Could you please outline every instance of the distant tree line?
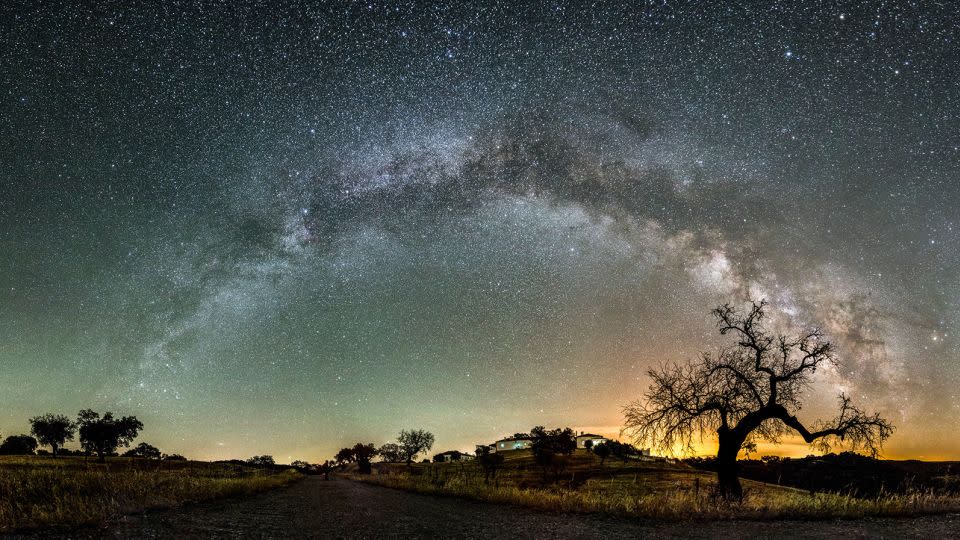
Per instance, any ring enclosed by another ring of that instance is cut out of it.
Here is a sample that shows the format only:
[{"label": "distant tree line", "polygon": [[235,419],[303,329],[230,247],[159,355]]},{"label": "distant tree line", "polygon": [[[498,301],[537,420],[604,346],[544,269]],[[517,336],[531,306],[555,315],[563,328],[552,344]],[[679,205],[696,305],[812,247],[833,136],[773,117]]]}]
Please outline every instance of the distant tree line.
[{"label": "distant tree line", "polygon": [[601,468],[604,464],[605,460],[611,457],[618,459],[624,462],[635,459],[641,455],[641,451],[631,444],[613,440],[608,440],[596,445],[588,444],[588,449],[592,451],[601,461]]},{"label": "distant tree line", "polygon": [[[48,413],[30,418],[29,422],[31,429],[30,434],[13,435],[6,437],[0,445],[0,455],[23,455],[46,454],[47,450],[39,449],[42,445],[49,447],[51,456],[74,455],[97,456],[99,462],[104,462],[107,456],[116,456],[119,448],[128,448],[143,428],[143,424],[134,416],[115,417],[111,412],[101,414],[90,409],[82,409],[74,420],[62,414]],[[124,453],[125,457],[175,461],[187,459],[180,454],[164,454],[156,447],[142,441],[140,444]],[[65,449],[64,444],[78,438],[80,450]]]},{"label": "distant tree line", "polygon": [[327,466],[342,466],[356,462],[358,470],[361,474],[370,474],[372,470],[372,461],[378,457],[384,462],[399,463],[406,463],[409,467],[420,456],[431,449],[435,441],[434,435],[426,430],[419,429],[401,430],[396,441],[384,444],[378,448],[374,443],[365,443],[359,442],[351,447],[344,447],[335,454],[332,463],[328,463]]},{"label": "distant tree line", "polygon": [[[433,434],[421,429],[402,430],[394,442],[389,442],[377,447],[372,443],[359,442],[339,450],[332,459],[324,464],[328,471],[334,467],[343,468],[354,463],[359,474],[371,474],[372,464],[375,458],[384,463],[402,463],[410,466],[432,447],[435,441]],[[576,448],[576,435],[570,427],[548,429],[543,426],[536,426],[527,433],[515,433],[514,438],[531,440],[530,448],[536,464],[541,468],[544,480],[557,479],[566,471],[572,454]],[[595,446],[589,444],[586,449],[596,455],[602,467],[607,459],[614,458],[625,462],[642,456],[640,450],[630,444],[617,441],[606,441]],[[478,446],[474,462],[483,471],[485,483],[495,479],[504,462],[504,455],[487,446]],[[451,461],[463,461],[468,454],[453,451],[434,456],[434,461],[439,462],[448,454]],[[430,459],[424,459],[423,463],[429,463]]]},{"label": "distant tree line", "polygon": [[272,455],[258,455],[250,457],[246,460],[247,464],[260,467],[271,467],[275,465],[275,461]]}]

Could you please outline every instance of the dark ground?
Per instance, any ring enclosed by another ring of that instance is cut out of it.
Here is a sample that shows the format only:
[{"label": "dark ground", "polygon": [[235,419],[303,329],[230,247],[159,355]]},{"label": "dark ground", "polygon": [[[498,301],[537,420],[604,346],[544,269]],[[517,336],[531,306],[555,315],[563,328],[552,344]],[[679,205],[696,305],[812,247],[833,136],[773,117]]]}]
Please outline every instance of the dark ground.
[{"label": "dark ground", "polygon": [[[783,458],[768,456],[762,459],[744,459],[738,461],[739,473],[741,477],[768,483],[795,487],[804,490],[812,489],[823,492],[855,493],[861,496],[873,497],[883,493],[933,490],[939,493],[944,492],[960,494],[960,462],[940,462],[913,460],[882,460],[850,452],[793,458]],[[687,461],[694,467],[711,471],[716,471],[715,458],[695,458]]]},{"label": "dark ground", "polygon": [[516,507],[416,494],[339,479],[325,481],[319,477],[309,477],[290,487],[254,496],[200,504],[177,510],[153,512],[126,517],[106,528],[55,534],[41,533],[23,538],[404,538],[601,538],[606,539],[622,537],[765,538],[921,538],[927,539],[960,538],[960,514],[920,518],[817,522],[665,522],[632,520],[583,515],[551,514]]}]

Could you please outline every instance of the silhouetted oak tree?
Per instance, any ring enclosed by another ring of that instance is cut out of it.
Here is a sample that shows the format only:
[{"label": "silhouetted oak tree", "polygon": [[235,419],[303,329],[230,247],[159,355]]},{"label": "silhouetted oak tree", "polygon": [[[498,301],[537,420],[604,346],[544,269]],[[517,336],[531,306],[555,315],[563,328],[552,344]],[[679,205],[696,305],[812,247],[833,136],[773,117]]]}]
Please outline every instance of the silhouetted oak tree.
[{"label": "silhouetted oak tree", "polygon": [[372,472],[371,461],[377,454],[377,449],[373,443],[364,444],[362,443],[357,443],[352,450],[352,454],[358,465],[358,471],[362,474],[369,474]]},{"label": "silhouetted oak tree", "polygon": [[334,465],[334,461],[327,460],[319,466],[319,470],[324,476],[324,480],[329,480],[329,475]]},{"label": "silhouetted oak tree", "polygon": [[800,397],[817,368],[836,363],[834,348],[818,329],[793,337],[770,334],[763,326],[766,302],[762,301],[743,313],[727,304],[713,310],[721,334],[734,336],[735,344],[714,354],[705,353],[697,360],[681,364],[670,364],[648,372],[653,381],[643,399],[625,407],[625,431],[631,433],[636,441],[646,441],[666,451],[680,444],[692,449],[692,437],[713,431],[717,433],[719,446],[717,456],[719,492],[727,498],[742,498],[742,489],[738,480],[737,455],[744,446],[758,440],[777,442],[783,435],[795,432],[807,442],[825,451],[835,444],[846,444],[856,450],[864,450],[875,456],[894,428],[878,414],[868,414],[855,407],[845,394],[839,396],[839,413],[833,420],[816,422],[810,430],[794,415],[801,408]]},{"label": "silhouetted oak tree", "polygon": [[488,484],[491,478],[495,478],[498,470],[502,465],[504,461],[503,454],[492,452],[490,447],[486,446],[478,446],[476,452],[476,458],[477,462],[484,472],[484,482]]},{"label": "silhouetted oak tree", "polygon": [[34,437],[23,434],[8,436],[0,445],[0,455],[33,455],[37,448],[38,442]]},{"label": "silhouetted oak tree", "polygon": [[602,468],[606,459],[610,456],[611,452],[611,446],[607,442],[603,442],[590,448],[595,455],[600,458],[600,464]]},{"label": "silhouetted oak tree", "polygon": [[535,462],[542,467],[545,481],[549,469],[553,469],[555,480],[566,467],[569,455],[576,449],[575,433],[569,428],[556,428],[549,431],[542,426],[536,426],[531,430],[530,435],[533,439],[531,447]]},{"label": "silhouetted oak tree", "polygon": [[145,442],[141,442],[135,447],[124,453],[123,456],[128,457],[137,457],[149,459],[154,459],[158,460],[161,459],[162,453],[157,447]]},{"label": "silhouetted oak tree", "polygon": [[343,465],[355,461],[354,451],[353,448],[343,448],[338,451],[334,458],[339,465]]},{"label": "silhouetted oak tree", "polygon": [[417,429],[419,430],[403,430],[397,438],[401,450],[408,467],[419,454],[430,450],[434,443],[434,435],[428,431]]},{"label": "silhouetted oak tree", "polygon": [[98,454],[98,462],[104,462],[106,454],[112,454],[120,447],[127,447],[136,437],[144,425],[135,417],[131,416],[115,419],[111,412],[106,412],[102,417],[97,413],[89,409],[84,409],[78,414],[79,438],[83,449]]},{"label": "silhouetted oak tree", "polygon": [[386,443],[378,449],[378,454],[384,462],[395,463],[404,461],[404,456],[400,446],[395,443]]},{"label": "silhouetted oak tree", "polygon": [[609,440],[594,448],[595,453],[599,446],[605,446],[608,451],[610,456],[614,457],[625,463],[629,461],[632,457],[640,455],[640,453],[633,445],[613,440]]},{"label": "silhouetted oak tree", "polygon": [[272,455],[256,455],[251,457],[246,460],[247,463],[253,466],[260,467],[271,467],[275,465],[275,461]]},{"label": "silhouetted oak tree", "polygon": [[67,441],[73,440],[76,429],[76,426],[67,416],[48,413],[43,415],[34,417],[29,420],[31,427],[31,432],[36,438],[40,445],[46,445],[51,447],[53,456],[57,456],[60,449]]}]

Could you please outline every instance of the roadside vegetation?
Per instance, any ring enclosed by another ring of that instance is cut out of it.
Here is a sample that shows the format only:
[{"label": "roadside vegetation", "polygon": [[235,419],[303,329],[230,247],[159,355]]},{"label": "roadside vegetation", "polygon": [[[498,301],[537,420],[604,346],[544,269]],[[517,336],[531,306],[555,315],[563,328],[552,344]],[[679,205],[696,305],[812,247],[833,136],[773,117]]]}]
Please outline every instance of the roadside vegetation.
[{"label": "roadside vegetation", "polygon": [[588,513],[603,513],[622,516],[663,519],[821,519],[854,518],[869,516],[901,516],[960,511],[960,497],[930,490],[883,494],[868,499],[835,493],[817,493],[743,479],[743,499],[735,501],[719,495],[716,474],[665,460],[609,459],[601,466],[599,456],[581,448],[572,453],[562,473],[545,476],[532,451],[522,450],[500,453],[504,458],[493,477],[475,460],[446,463],[421,463],[410,466],[387,463],[374,463],[374,475],[347,473],[354,480],[422,493],[463,497],[485,501],[518,505],[550,511]]},{"label": "roadside vegetation", "polygon": [[[315,466],[299,461],[289,466],[275,465],[272,456],[255,456],[249,460],[212,463],[189,461],[180,454],[165,454],[157,447],[143,441],[130,448],[144,426],[135,416],[115,417],[111,412],[99,413],[89,409],[79,411],[76,421],[62,414],[46,413],[29,419],[30,434],[8,435],[0,445],[0,532],[46,527],[72,527],[101,524],[122,514],[176,506],[186,503],[257,492],[285,485],[301,477],[301,473],[316,473]],[[80,449],[66,449],[63,445],[76,438]]]},{"label": "roadside vegetation", "polygon": [[[477,445],[475,456],[459,451],[440,452],[431,460],[416,461],[433,445],[433,435],[421,430],[403,430],[395,443],[387,443],[377,448],[370,442],[344,448],[325,467],[357,481],[428,494],[454,496],[560,512],[598,513],[656,519],[841,519],[874,516],[907,516],[960,511],[960,495],[950,473],[950,464],[929,464],[931,482],[887,482],[872,492],[855,483],[815,484],[794,482],[794,461],[799,465],[811,460],[768,459],[762,463],[774,468],[778,476],[768,482],[735,478],[737,497],[725,489],[715,459],[681,461],[652,455],[634,445],[597,436],[579,446],[573,429],[536,426],[528,432],[514,434],[508,441],[526,444],[526,449],[496,451],[494,445]],[[860,476],[881,469],[876,458],[846,454],[839,457],[841,463],[857,462]],[[841,469],[829,466],[835,459],[825,456],[814,459],[809,471],[822,478],[837,476]],[[883,480],[892,480],[895,476],[883,475]]]},{"label": "roadside vegetation", "polygon": [[82,457],[0,456],[0,532],[42,527],[70,527],[101,524],[122,514],[152,509],[175,507],[187,503],[223,497],[253,493],[286,485],[302,476],[292,469],[274,468],[258,468],[226,463],[213,463],[121,457],[106,458],[105,463]]}]

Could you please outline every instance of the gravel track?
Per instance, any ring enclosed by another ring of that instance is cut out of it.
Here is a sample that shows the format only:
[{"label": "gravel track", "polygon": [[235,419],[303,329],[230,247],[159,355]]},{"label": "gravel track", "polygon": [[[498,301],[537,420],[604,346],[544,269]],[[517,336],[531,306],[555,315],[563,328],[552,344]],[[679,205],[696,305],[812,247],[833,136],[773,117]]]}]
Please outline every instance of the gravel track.
[{"label": "gravel track", "polygon": [[254,496],[209,502],[178,509],[127,516],[105,528],[65,532],[43,532],[19,538],[369,538],[603,538],[774,538],[960,538],[960,514],[901,519],[892,518],[818,522],[789,521],[673,522],[623,519],[599,516],[546,513],[522,508],[459,499],[416,494],[340,479],[325,481],[319,477],[309,477],[291,486]]}]

